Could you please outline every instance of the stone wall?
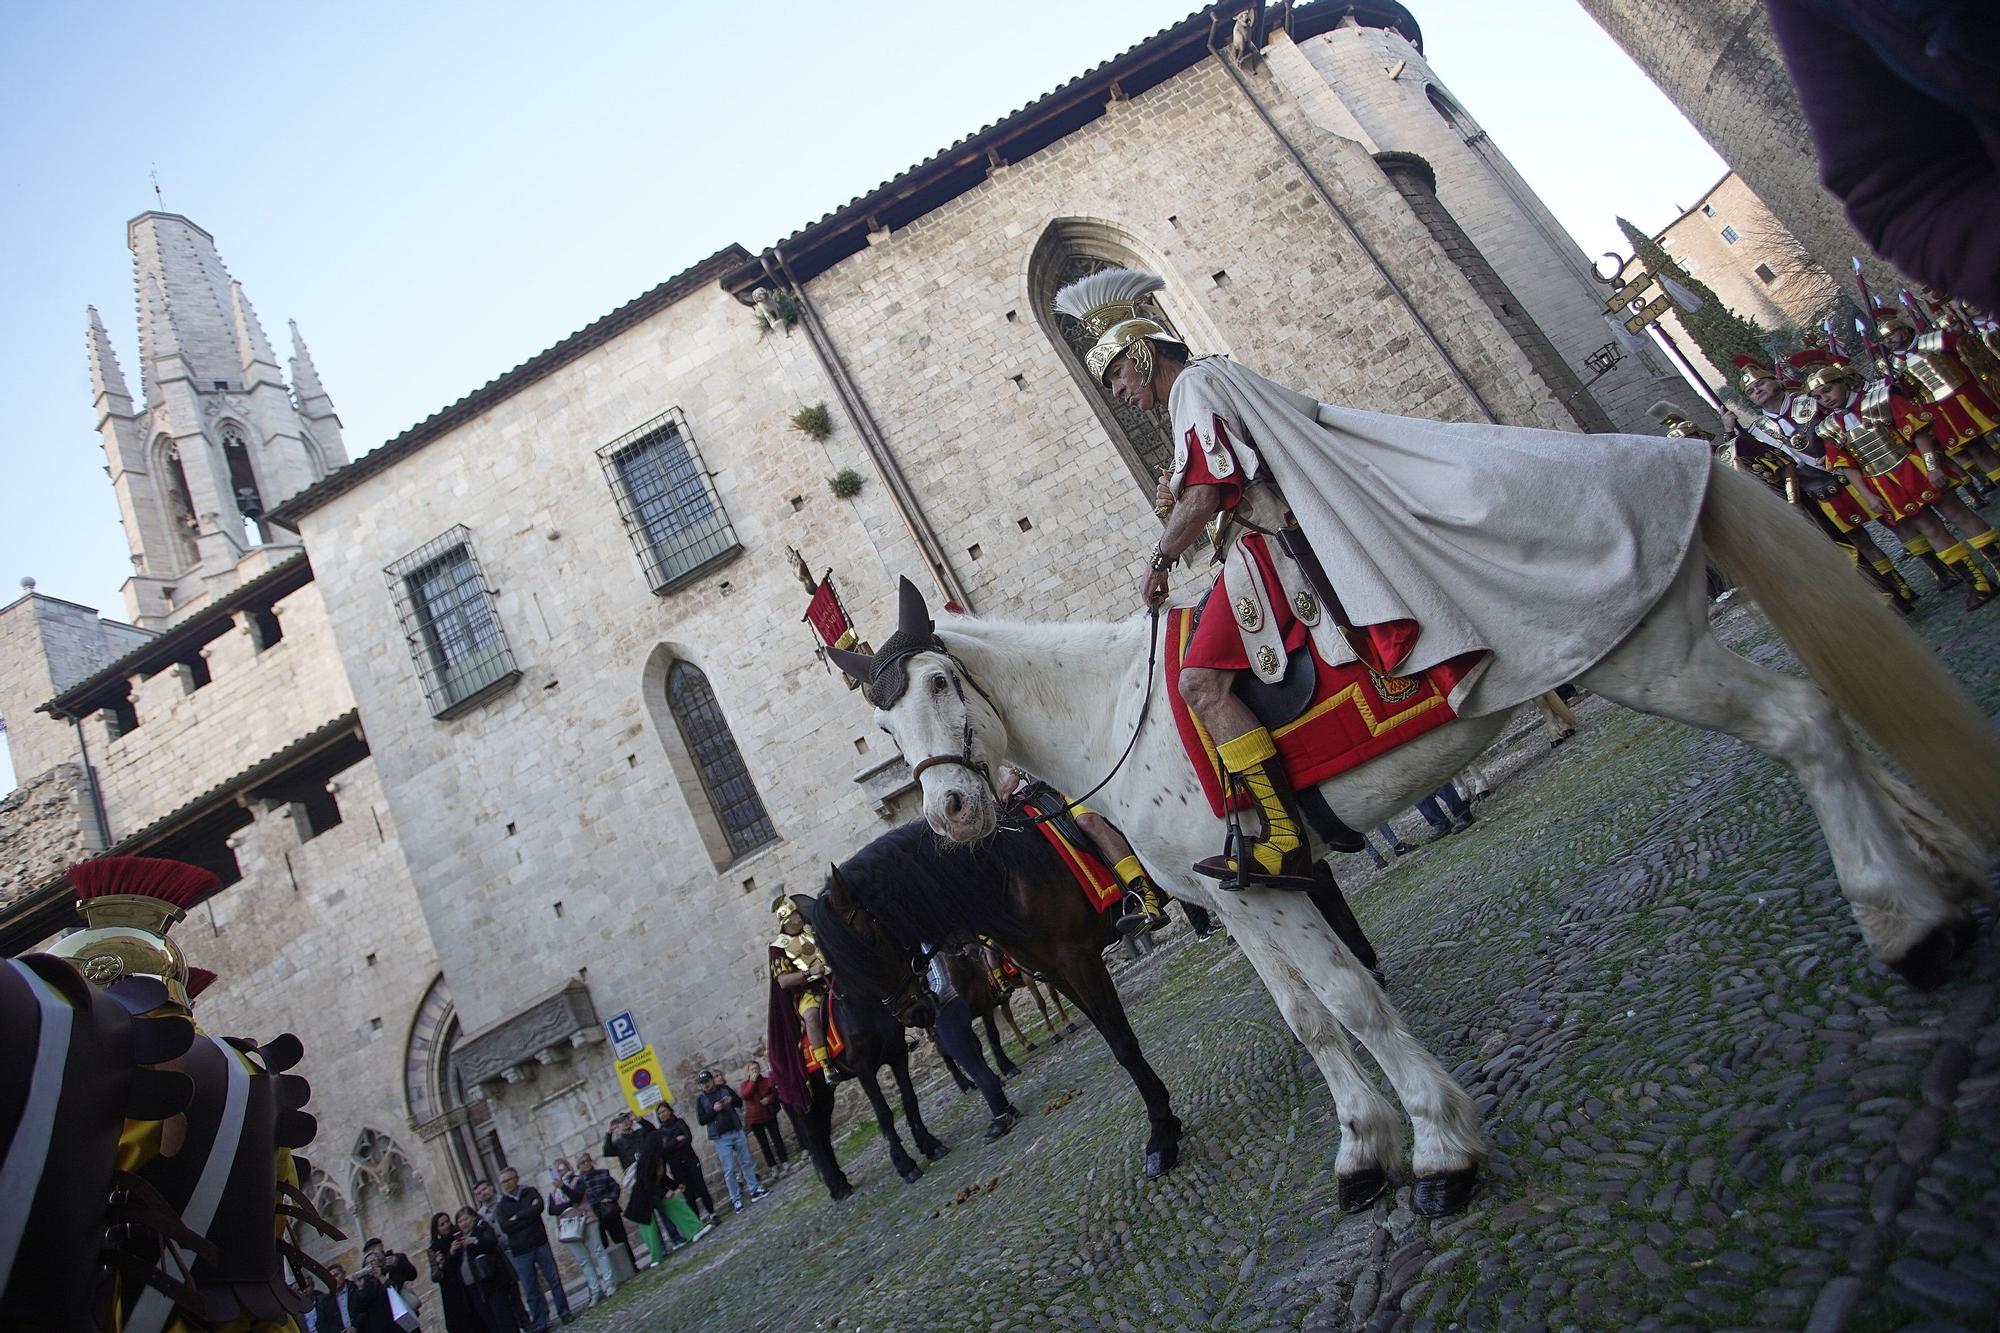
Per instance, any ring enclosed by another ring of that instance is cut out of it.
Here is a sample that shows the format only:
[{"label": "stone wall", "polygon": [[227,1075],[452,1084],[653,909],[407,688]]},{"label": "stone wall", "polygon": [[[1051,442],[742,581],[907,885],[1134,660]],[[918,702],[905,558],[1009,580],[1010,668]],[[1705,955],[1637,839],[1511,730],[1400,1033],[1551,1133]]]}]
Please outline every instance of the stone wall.
[{"label": "stone wall", "polygon": [[309,583],[273,605],[284,633],[280,641],[260,651],[249,629],[240,622],[201,650],[211,677],[208,684],[193,689],[187,672],[172,668],[133,682],[132,699],[139,726],[120,736],[105,717],[87,721],[92,757],[103,790],[111,840],[121,840],[354,708],[317,585]]},{"label": "stone wall", "polygon": [[[1576,376],[1590,376],[1583,359],[1609,341],[1625,352],[1621,364],[1587,389],[1619,430],[1658,434],[1661,403],[1685,410],[1700,400],[1659,351],[1604,316],[1603,303],[1611,290],[1594,279],[1589,261],[1467,109],[1458,105],[1441,76],[1412,44],[1392,29],[1341,26],[1292,48],[1332,90],[1358,123],[1366,144],[1375,150],[1416,153],[1436,172],[1438,198]],[[1287,44],[1273,43],[1274,66],[1287,59]]]},{"label": "stone wall", "polygon": [[[329,1177],[363,1233],[326,1252],[355,1251],[367,1235],[382,1235],[396,1247],[417,1250],[428,1214],[459,1205],[448,1163],[415,1134],[405,1093],[405,1054],[418,1004],[438,974],[438,958],[396,839],[396,826],[372,759],[364,759],[335,778],[341,823],[308,839],[286,805],[259,804],[254,822],[232,837],[244,878],[194,909],[173,932],[192,964],[216,971],[220,980],[197,1001],[197,1015],[206,1030],[267,1040],[287,1030],[301,1037],[307,1054],[300,1070],[313,1084],[309,1109],[319,1120],[318,1136],[305,1155]],[[406,1171],[382,1170],[384,1139],[409,1162]]]},{"label": "stone wall", "polygon": [[1652,0],[1579,0],[1586,12],[1627,52],[1825,270],[1845,275],[1852,256],[1862,256],[1869,266],[1869,281],[1878,290],[1892,292],[1908,281],[1880,262],[1847,222],[1839,204],[1820,186],[1817,161],[1796,93],[1759,0],[1711,0],[1698,4],[1662,4]]},{"label": "stone wall", "polygon": [[68,866],[86,855],[87,795],[79,765],[58,764],[26,780],[5,796],[0,796],[0,912],[8,909],[25,893],[61,876]]},{"label": "stone wall", "polygon": [[100,618],[95,609],[30,591],[0,610],[0,716],[5,718],[10,756],[17,782],[25,783],[52,766],[79,761],[78,746],[72,723],[35,711],[57,693],[81,681],[150,637],[145,630]]}]

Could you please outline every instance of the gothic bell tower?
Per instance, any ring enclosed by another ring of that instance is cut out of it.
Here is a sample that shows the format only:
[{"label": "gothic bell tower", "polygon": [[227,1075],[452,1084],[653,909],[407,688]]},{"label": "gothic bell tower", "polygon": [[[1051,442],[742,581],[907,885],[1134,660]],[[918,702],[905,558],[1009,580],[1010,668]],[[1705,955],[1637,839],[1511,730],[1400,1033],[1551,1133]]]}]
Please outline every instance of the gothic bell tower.
[{"label": "gothic bell tower", "polygon": [[290,386],[241,285],[230,277],[208,232],[181,215],[148,211],[127,224],[137,292],[142,401],[135,407],[96,308],[88,311],[88,347],[97,422],[135,569],[123,590],[133,624],[157,630],[294,552],[297,539],[265,525],[265,514],[346,461],[337,415],[293,323]]}]

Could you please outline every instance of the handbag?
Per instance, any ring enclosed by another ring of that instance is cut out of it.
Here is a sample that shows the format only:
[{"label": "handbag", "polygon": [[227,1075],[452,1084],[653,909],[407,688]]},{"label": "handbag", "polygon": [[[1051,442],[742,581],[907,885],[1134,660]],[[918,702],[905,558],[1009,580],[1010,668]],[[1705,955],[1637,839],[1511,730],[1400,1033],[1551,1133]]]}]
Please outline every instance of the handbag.
[{"label": "handbag", "polygon": [[584,1240],[586,1219],[581,1216],[564,1216],[558,1219],[558,1238],[565,1242]]},{"label": "handbag", "polygon": [[472,1257],[472,1267],[476,1280],[482,1283],[491,1282],[498,1277],[497,1265],[493,1257],[486,1253],[475,1253]]}]

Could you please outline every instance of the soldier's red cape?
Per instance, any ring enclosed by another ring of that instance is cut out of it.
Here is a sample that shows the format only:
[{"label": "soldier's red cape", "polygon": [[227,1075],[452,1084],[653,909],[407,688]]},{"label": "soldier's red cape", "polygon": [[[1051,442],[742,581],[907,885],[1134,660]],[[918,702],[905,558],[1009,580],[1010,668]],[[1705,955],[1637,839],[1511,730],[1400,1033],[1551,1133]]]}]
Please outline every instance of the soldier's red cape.
[{"label": "soldier's red cape", "polygon": [[[783,1104],[803,1110],[809,1106],[805,1067],[801,1053],[803,1027],[794,1002],[778,984],[774,967],[768,989],[767,1054],[770,1078]],[[782,958],[782,952],[776,945],[768,947],[769,960],[774,965]]]}]

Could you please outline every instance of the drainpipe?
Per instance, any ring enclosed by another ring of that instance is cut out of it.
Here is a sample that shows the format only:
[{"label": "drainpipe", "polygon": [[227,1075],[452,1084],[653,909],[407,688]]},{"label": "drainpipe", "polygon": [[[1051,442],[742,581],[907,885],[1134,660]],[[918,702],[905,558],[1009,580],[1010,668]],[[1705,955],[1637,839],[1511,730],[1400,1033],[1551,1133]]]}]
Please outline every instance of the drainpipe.
[{"label": "drainpipe", "polygon": [[967,613],[973,609],[969,594],[960,582],[901,469],[805,291],[795,279],[780,248],[759,256],[765,275],[791,292],[814,352],[883,480],[889,487],[894,504],[943,593]]},{"label": "drainpipe", "polygon": [[109,824],[96,777],[89,756],[81,718],[72,718],[79,749],[83,777],[95,826],[94,831],[98,840],[96,846],[88,850],[103,851],[111,845]]},{"label": "drainpipe", "polygon": [[1261,121],[1303,176],[1310,188],[1368,260],[1379,277],[1396,296],[1416,324],[1422,336],[1443,361],[1453,379],[1488,422],[1498,424],[1498,417],[1457,363],[1418,308],[1301,153],[1273,119],[1228,55],[1215,47],[1215,34],[1220,19],[1217,8],[1211,5],[1208,50],[1237,85]]}]

